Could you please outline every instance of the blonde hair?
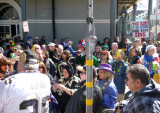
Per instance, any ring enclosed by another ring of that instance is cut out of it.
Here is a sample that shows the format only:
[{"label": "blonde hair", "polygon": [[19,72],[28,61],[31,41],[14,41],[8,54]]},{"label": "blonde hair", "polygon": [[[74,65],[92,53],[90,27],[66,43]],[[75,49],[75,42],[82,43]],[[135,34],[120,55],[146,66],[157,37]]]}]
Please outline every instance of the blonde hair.
[{"label": "blonde hair", "polygon": [[[110,80],[113,80],[114,79],[114,75],[110,72],[109,71],[105,71],[105,73],[106,77]],[[107,75],[110,74],[110,76]]]}]

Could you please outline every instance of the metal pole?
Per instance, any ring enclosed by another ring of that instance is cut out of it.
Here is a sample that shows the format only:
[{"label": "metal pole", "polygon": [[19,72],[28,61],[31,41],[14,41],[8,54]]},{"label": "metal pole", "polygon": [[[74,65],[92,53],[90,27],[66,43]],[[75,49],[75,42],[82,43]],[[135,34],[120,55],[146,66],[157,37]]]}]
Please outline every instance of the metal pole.
[{"label": "metal pole", "polygon": [[124,42],[124,22],[125,18],[122,18],[122,42]]},{"label": "metal pole", "polygon": [[133,21],[136,21],[136,16],[137,4],[134,4],[133,7]]},{"label": "metal pole", "polygon": [[93,105],[93,53],[95,49],[95,47],[96,39],[97,39],[95,35],[95,31],[93,21],[93,0],[88,0],[88,17],[87,19],[88,29],[85,40],[86,42],[86,73],[87,77],[86,82],[86,113],[92,113]]},{"label": "metal pole", "polygon": [[151,33],[150,35],[151,28],[151,24],[150,17],[152,9],[152,0],[149,0],[148,5],[148,17],[149,29],[149,39],[151,39]]},{"label": "metal pole", "polygon": [[114,0],[110,0],[110,49],[112,46],[113,41],[114,43],[115,31],[115,19],[116,5],[115,7],[116,1]]},{"label": "metal pole", "polygon": [[[22,22],[27,20],[26,9],[26,0],[21,0],[21,6],[22,18]],[[27,32],[22,31],[22,34],[24,43],[26,43],[27,37]]]},{"label": "metal pole", "polygon": [[155,28],[156,27],[155,31],[156,30],[155,34],[156,32],[156,40],[154,41],[158,41],[158,36],[157,31],[158,21],[157,17],[158,13],[158,7],[156,7],[156,13],[155,11],[156,21],[155,19],[156,23],[154,24],[156,24]]},{"label": "metal pole", "polygon": [[[133,7],[133,22],[136,21],[136,16],[137,4],[134,4]],[[135,36],[133,40],[132,34],[131,33],[132,41],[135,41]]]},{"label": "metal pole", "polygon": [[52,0],[52,23],[53,27],[52,25],[53,29],[53,41],[56,37],[56,33],[55,22],[55,0]]}]

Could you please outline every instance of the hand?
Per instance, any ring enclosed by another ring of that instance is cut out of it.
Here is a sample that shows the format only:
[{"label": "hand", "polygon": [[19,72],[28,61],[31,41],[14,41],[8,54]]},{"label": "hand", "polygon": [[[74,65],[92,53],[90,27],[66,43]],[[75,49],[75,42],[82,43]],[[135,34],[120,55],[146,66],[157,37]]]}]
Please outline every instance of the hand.
[{"label": "hand", "polygon": [[57,84],[57,88],[62,89],[60,90],[65,90],[67,88],[62,84]]},{"label": "hand", "polygon": [[72,41],[69,41],[68,43],[68,47],[70,47],[72,45]]},{"label": "hand", "polygon": [[116,102],[115,109],[115,113],[122,113],[122,109],[119,108],[120,102],[118,102],[117,104]]},{"label": "hand", "polygon": [[55,93],[57,90],[57,84],[56,82],[53,86],[53,88],[52,88]]}]

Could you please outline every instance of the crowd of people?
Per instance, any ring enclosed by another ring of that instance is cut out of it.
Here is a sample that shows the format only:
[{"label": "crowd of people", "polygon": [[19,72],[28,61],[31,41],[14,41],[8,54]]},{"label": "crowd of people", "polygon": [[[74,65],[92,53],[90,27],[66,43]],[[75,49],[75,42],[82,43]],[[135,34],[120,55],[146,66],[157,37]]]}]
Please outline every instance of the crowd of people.
[{"label": "crowd of people", "polygon": [[[27,113],[31,112],[36,113],[85,113],[86,109],[86,44],[85,39],[82,39],[77,46],[77,50],[72,49],[72,42],[67,38],[61,40],[59,43],[57,39],[52,42],[46,43],[46,37],[42,36],[41,41],[37,36],[33,39],[30,37],[27,38],[27,42],[25,45],[20,39],[20,37],[15,37],[11,40],[0,40],[0,109],[0,113],[22,113]],[[104,37],[103,43],[97,42],[93,56],[93,113],[100,113],[107,109],[113,109],[117,112],[124,113],[160,113],[160,65],[159,67],[160,59],[160,41],[153,42],[147,41],[142,42],[138,39],[133,42],[126,40],[119,42],[116,37],[110,47],[109,37]],[[129,87],[132,96],[126,97],[125,93]]]}]

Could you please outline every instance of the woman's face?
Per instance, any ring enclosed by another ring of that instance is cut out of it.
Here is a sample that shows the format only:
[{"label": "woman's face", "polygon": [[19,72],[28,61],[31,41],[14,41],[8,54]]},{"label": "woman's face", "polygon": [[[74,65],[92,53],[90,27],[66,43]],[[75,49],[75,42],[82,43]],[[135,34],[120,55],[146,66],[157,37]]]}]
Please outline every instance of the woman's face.
[{"label": "woman's face", "polygon": [[103,70],[99,70],[98,73],[99,77],[101,80],[105,80],[106,78],[105,71]]},{"label": "woman's face", "polygon": [[2,71],[7,72],[8,72],[9,66],[7,65],[2,65],[1,68]]},{"label": "woman's face", "polygon": [[69,74],[67,70],[65,69],[63,69],[63,76],[66,78],[70,77],[69,76]]},{"label": "woman's face", "polygon": [[86,80],[86,73],[84,72],[80,72],[80,76],[81,80],[82,81]]},{"label": "woman's face", "polygon": [[98,45],[95,50],[96,53],[99,53],[100,51],[100,47]]},{"label": "woman's face", "polygon": [[101,55],[101,59],[103,60],[107,60],[107,55],[103,53]]},{"label": "woman's face", "polygon": [[148,55],[151,56],[155,53],[155,48],[150,49],[152,50],[148,50]]},{"label": "woman's face", "polygon": [[46,58],[46,56],[44,52],[42,52],[43,59],[44,58]]},{"label": "woman's face", "polygon": [[109,72],[104,70],[99,70],[98,73],[100,79],[103,80],[104,80],[108,77],[112,76],[113,75]]},{"label": "woman's face", "polygon": [[105,39],[105,43],[108,43],[108,39]]},{"label": "woman's face", "polygon": [[39,71],[40,73],[44,73],[44,68],[41,66],[39,66]]},{"label": "woman's face", "polygon": [[63,60],[66,60],[67,58],[67,54],[64,54],[63,52],[62,56]]}]

